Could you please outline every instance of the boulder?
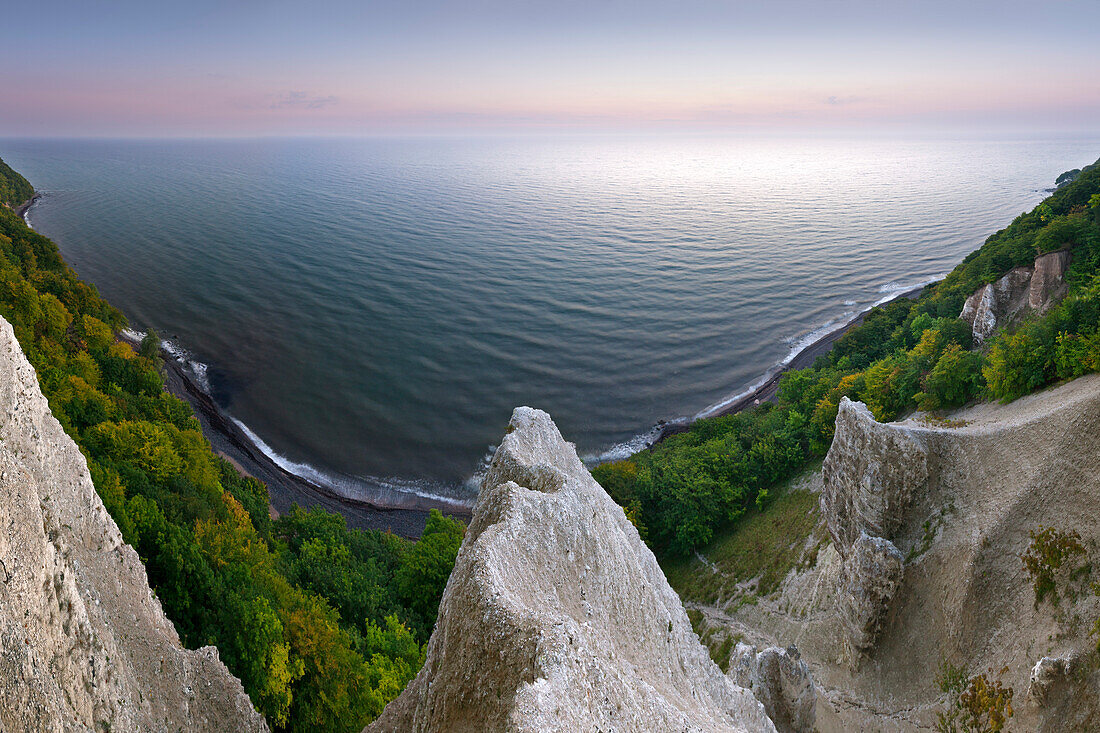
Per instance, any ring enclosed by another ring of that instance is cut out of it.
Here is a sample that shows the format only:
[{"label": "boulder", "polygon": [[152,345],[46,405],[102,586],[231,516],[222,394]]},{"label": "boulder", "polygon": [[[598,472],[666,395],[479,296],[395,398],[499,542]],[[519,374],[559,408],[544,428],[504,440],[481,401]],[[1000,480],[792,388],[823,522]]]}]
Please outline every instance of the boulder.
[{"label": "boulder", "polygon": [[902,581],[904,568],[904,559],[900,551],[888,540],[863,533],[853,546],[841,566],[836,587],[836,605],[846,636],[845,640],[847,661],[852,668],[858,668],[863,655],[872,648],[880,632],[891,603]]},{"label": "boulder", "polygon": [[1037,705],[1041,707],[1045,704],[1053,689],[1060,683],[1065,681],[1071,671],[1071,660],[1064,657],[1041,657],[1032,669],[1027,693],[1027,697]]}]

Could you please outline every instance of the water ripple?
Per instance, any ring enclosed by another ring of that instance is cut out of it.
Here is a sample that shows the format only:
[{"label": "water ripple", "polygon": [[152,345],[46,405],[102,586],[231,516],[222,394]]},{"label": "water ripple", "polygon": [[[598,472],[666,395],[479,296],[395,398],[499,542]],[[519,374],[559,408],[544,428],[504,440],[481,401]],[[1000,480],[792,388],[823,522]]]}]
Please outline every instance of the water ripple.
[{"label": "water ripple", "polygon": [[945,272],[994,230],[1037,202],[1056,174],[1096,158],[1096,141],[794,141],[690,138],[576,139],[535,140],[5,141],[3,157],[49,194],[31,213],[35,227],[58,241],[67,259],[140,328],[152,326],[186,346],[193,362],[210,365],[206,377],[215,396],[281,460],[353,486],[352,477],[379,477],[394,489],[460,494],[518,403],[546,408],[587,457],[619,455],[639,446],[656,419],[692,415],[747,388],[826,324],[840,321],[905,286]]}]

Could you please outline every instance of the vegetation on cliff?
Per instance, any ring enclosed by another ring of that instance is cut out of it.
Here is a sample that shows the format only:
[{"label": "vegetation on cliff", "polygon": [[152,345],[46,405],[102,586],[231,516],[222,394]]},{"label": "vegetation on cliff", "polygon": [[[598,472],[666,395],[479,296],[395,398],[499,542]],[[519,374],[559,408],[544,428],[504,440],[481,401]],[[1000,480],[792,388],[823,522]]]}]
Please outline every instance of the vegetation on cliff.
[{"label": "vegetation on cliff", "polygon": [[34,193],[32,185],[21,175],[0,159],[0,203],[14,209],[33,197]]},{"label": "vegetation on cliff", "polygon": [[[275,729],[357,731],[377,715],[419,670],[436,609],[465,528],[435,512],[417,544],[383,532],[349,530],[340,516],[320,511],[296,511],[272,521],[265,487],[213,453],[188,405],[165,392],[155,343],[149,339],[138,352],[115,338],[126,319],[67,266],[53,242],[32,230],[10,210],[0,207],[0,315],[10,321],[56,417],[84,452],[98,493],[128,542],[144,560],[150,582],[187,647],[216,644],[225,663],[241,680],[254,703]],[[11,191],[19,203],[31,196],[29,185],[5,166],[0,171],[0,198]]]},{"label": "vegetation on cliff", "polygon": [[[1100,165],[1093,164],[1039,205],[990,237],[942,281],[926,289],[918,300],[902,299],[873,310],[810,368],[785,374],[780,384],[777,402],[734,415],[698,421],[687,432],[673,436],[631,459],[597,466],[592,473],[654,545],[682,555],[713,540],[716,531],[743,515],[750,507],[765,505],[774,486],[800,471],[808,461],[823,456],[830,445],[840,398],[864,401],[879,420],[891,420],[914,409],[935,410],[959,406],[975,398],[1012,399],[1049,384],[1100,369]],[[1033,263],[1037,255],[1061,249],[1071,250],[1070,296],[1041,317],[1033,317],[1014,330],[1000,332],[982,352],[972,351],[971,326],[958,318],[967,296],[1016,267]]]}]

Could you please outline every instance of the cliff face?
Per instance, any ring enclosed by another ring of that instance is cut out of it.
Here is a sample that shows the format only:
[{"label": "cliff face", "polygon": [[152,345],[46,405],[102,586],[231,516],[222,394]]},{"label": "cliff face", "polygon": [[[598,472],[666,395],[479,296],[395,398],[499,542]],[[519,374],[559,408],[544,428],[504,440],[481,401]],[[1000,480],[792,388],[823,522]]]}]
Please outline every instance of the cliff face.
[{"label": "cliff face", "polygon": [[1038,603],[1021,559],[1030,545],[1029,532],[1044,527],[1077,532],[1092,553],[1100,540],[1100,522],[1092,508],[1100,504],[1100,377],[1092,376],[1004,405],[981,405],[962,411],[944,424],[918,416],[900,423],[877,423],[862,404],[845,401],[839,411],[834,442],[824,465],[821,507],[841,561],[826,581],[834,588],[841,657],[860,670],[847,684],[912,704],[924,697],[913,679],[932,686],[941,659],[965,668],[970,674],[1006,668],[1006,683],[1016,691],[1014,724],[1025,730],[1091,730],[1100,724],[1097,690],[1100,683],[1087,624],[1100,615],[1100,602],[1092,592],[1062,588],[1061,604]]},{"label": "cliff face", "polygon": [[545,412],[518,407],[486,477],[470,525],[442,601],[424,666],[418,676],[367,731],[775,731],[759,702],[719,671],[696,638],[680,601],[666,581],[656,561],[622,511],[595,482]]},{"label": "cliff face", "polygon": [[[986,673],[1014,691],[1008,730],[1054,732],[1100,730],[1100,658],[1091,629],[1100,614],[1100,597],[1094,588],[1100,563],[1100,376],[1092,375],[1006,404],[979,404],[940,419],[918,414],[898,423],[878,423],[863,405],[845,400],[839,408],[834,441],[821,471],[806,475],[799,486],[819,493],[820,525],[809,540],[828,534],[812,565],[792,568],[776,593],[744,605],[737,596],[693,603],[710,633],[724,632],[757,647],[794,644],[814,683],[814,729],[820,733],[859,731],[931,731],[950,702],[938,685],[945,662],[970,676]],[[1044,527],[1078,534],[1085,551],[1057,573],[1058,604],[1048,597],[1040,603],[1022,558],[1033,546],[1030,533]],[[738,680],[757,689],[748,645],[734,655]],[[777,689],[794,691],[802,678],[789,660]]]},{"label": "cliff face", "polygon": [[993,283],[984,286],[973,293],[966,301],[959,317],[971,324],[974,342],[980,345],[998,330],[1017,321],[1029,312],[1042,312],[1066,295],[1065,275],[1071,255],[1067,249],[1040,255],[1031,267],[1017,267]]},{"label": "cliff face", "polygon": [[145,570],[134,550],[125,543],[95,491],[83,456],[52,415],[8,322],[0,319],[0,511],[0,731],[263,731],[267,726],[253,708],[239,681],[228,672],[213,647],[186,651],[149,587]]},{"label": "cliff face", "polygon": [[903,574],[903,557],[892,540],[904,524],[914,494],[924,487],[928,478],[927,454],[921,442],[908,431],[885,428],[876,422],[867,407],[844,397],[839,407],[834,440],[823,466],[823,485],[820,504],[834,547],[842,559],[836,586],[836,601],[845,629],[845,656],[850,664],[857,667],[863,653],[872,647]]}]

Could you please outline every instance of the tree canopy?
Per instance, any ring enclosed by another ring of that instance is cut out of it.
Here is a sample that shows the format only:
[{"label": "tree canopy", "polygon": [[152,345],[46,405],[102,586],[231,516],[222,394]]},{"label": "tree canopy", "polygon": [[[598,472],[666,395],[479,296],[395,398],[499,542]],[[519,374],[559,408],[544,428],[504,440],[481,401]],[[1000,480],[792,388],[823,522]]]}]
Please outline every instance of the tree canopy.
[{"label": "tree canopy", "polygon": [[21,175],[0,159],[0,203],[14,209],[33,197],[34,190],[31,184]]}]

